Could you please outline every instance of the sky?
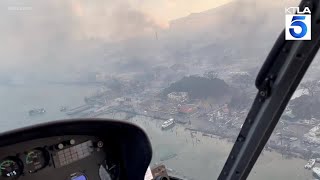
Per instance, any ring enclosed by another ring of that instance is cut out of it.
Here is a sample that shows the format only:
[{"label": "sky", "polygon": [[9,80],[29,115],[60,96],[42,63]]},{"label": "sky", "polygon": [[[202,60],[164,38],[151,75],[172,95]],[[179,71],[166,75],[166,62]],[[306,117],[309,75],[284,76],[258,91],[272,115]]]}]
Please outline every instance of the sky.
[{"label": "sky", "polygon": [[[90,56],[90,48],[98,48],[90,44],[90,40],[97,40],[105,42],[119,42],[148,34],[154,35],[155,31],[165,30],[170,28],[170,21],[174,20],[187,16],[192,13],[197,13],[209,10],[232,1],[246,1],[244,0],[134,0],[55,0],[51,1],[37,0],[0,0],[0,64],[0,74],[17,72],[20,73],[31,73],[38,72],[44,74],[51,72],[58,74],[63,71],[67,71],[63,67],[72,67],[76,64],[80,65],[84,68],[91,63],[90,58],[94,59],[95,57]],[[74,72],[73,68],[67,70]]]},{"label": "sky", "polygon": [[42,67],[35,71],[41,70],[45,72],[53,71],[53,67],[60,65],[62,62],[64,65],[75,64],[69,59],[77,59],[83,48],[87,50],[87,45],[79,44],[77,40],[98,39],[105,41],[116,41],[129,39],[159,30],[169,28],[169,21],[175,19],[189,15],[191,13],[205,11],[220,6],[229,0],[119,0],[56,0],[52,1],[34,0],[0,0],[0,49],[1,47],[0,58],[1,63],[0,70],[0,74],[4,72],[33,72],[37,66]]},{"label": "sky", "polygon": [[[81,22],[88,36],[106,36],[119,37],[120,39],[135,36],[137,32],[144,32],[149,30],[153,31],[157,29],[164,29],[169,28],[170,21],[176,19],[187,16],[192,13],[200,12],[217,7],[230,1],[231,0],[152,0],[154,1],[146,0],[121,0],[113,1],[107,0],[97,4],[96,1],[89,3],[85,0],[73,0],[71,4],[71,8],[74,15],[82,18]],[[102,23],[107,18],[108,27]],[[115,35],[114,36],[113,32],[121,32]],[[128,31],[124,31],[124,29],[128,29]],[[133,30],[135,33],[131,34]],[[145,29],[138,29],[143,28]]]},{"label": "sky", "polygon": [[[90,1],[84,0],[57,0],[53,1],[31,0],[2,0],[0,3],[1,11],[0,15],[4,15],[10,22],[9,26],[17,21],[23,24],[32,23],[33,27],[43,24],[47,24],[47,22],[60,21],[59,23],[65,23],[64,26],[71,27],[77,27],[72,30],[72,34],[79,37],[88,36],[94,36],[100,38],[123,39],[134,36],[138,32],[143,32],[152,29],[164,29],[169,27],[169,21],[186,16],[192,13],[196,13],[208,10],[214,8],[230,1],[231,0],[142,0],[94,0]],[[39,31],[43,31],[41,28]]]}]

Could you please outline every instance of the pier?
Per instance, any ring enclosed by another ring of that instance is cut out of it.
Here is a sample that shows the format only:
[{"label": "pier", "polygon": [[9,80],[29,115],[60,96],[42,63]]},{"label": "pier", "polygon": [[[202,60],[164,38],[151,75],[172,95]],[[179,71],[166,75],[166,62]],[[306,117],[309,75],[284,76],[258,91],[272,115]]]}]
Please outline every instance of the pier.
[{"label": "pier", "polygon": [[105,114],[124,113],[128,113],[127,117],[140,116],[148,117],[151,118],[159,120],[167,120],[170,118],[174,118],[177,123],[179,123],[184,124],[188,122],[187,118],[185,118],[175,115],[177,114],[172,114],[165,112],[156,111],[140,112],[132,108],[128,108],[120,106],[106,106],[94,109],[90,112],[86,113],[86,115],[81,114],[81,113],[90,109],[90,108],[94,108],[93,106],[89,105],[83,105],[72,109],[65,114],[70,115],[76,115],[76,114],[90,118],[92,118],[100,116]]},{"label": "pier", "polygon": [[155,119],[163,120],[167,120],[168,118],[163,117],[159,116],[151,115],[145,113],[141,113],[134,110],[123,109],[116,107],[109,107],[109,108],[95,112],[89,115],[88,117],[92,118],[95,117],[106,114],[110,114],[123,112],[129,114],[136,116],[140,116],[149,117]]},{"label": "pier", "polygon": [[77,107],[69,110],[66,114],[69,115],[74,115],[89,109],[93,107],[90,105],[83,105],[78,107]]}]

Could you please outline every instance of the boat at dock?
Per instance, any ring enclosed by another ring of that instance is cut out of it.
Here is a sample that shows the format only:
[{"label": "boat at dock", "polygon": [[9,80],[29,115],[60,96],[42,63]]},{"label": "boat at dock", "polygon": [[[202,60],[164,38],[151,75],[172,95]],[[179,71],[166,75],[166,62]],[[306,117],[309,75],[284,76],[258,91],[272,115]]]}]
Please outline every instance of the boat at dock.
[{"label": "boat at dock", "polygon": [[46,111],[44,108],[41,108],[37,109],[33,109],[29,111],[29,115],[31,116],[44,114]]},{"label": "boat at dock", "polygon": [[162,124],[161,129],[163,130],[171,128],[175,125],[175,122],[173,118],[170,118],[170,119],[166,121]]},{"label": "boat at dock", "polygon": [[313,168],[314,164],[315,166],[316,159],[310,159],[306,165],[304,167],[305,169],[309,169]]}]

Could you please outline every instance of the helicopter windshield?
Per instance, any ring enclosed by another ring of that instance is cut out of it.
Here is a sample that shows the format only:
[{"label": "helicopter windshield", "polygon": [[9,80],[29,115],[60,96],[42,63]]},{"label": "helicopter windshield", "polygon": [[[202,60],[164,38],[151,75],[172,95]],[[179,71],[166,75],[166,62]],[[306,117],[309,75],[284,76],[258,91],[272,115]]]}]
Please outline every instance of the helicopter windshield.
[{"label": "helicopter windshield", "polygon": [[[285,8],[299,5],[297,0],[266,1],[260,0],[218,0],[214,1],[198,0],[161,0],[151,1],[129,0],[112,1],[58,0],[52,2],[37,0],[2,0],[0,4],[1,11],[0,32],[1,61],[0,72],[0,112],[1,116],[0,127],[1,132],[29,125],[60,119],[85,117],[90,118],[96,117],[117,119],[137,124],[147,132],[153,145],[154,152],[151,165],[165,164],[170,174],[189,179],[207,180],[218,177],[236,138],[240,132],[257,91],[253,84],[257,73],[285,24]],[[248,179],[309,179],[313,176],[309,166],[316,167],[317,155],[319,114],[319,87],[318,62],[316,61],[295,93]]]}]

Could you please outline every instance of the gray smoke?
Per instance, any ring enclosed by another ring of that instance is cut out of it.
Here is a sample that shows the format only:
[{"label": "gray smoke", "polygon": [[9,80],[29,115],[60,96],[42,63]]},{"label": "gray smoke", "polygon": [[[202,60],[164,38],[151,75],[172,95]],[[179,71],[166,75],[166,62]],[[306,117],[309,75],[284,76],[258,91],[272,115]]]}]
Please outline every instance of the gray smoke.
[{"label": "gray smoke", "polygon": [[[73,77],[79,75],[84,71],[90,69],[94,71],[101,61],[107,63],[108,59],[103,59],[105,52],[100,48],[107,43],[121,41],[143,35],[147,33],[153,33],[157,29],[162,29],[161,24],[143,12],[135,8],[128,2],[123,0],[117,1],[105,0],[107,1],[97,1],[90,3],[84,0],[72,0],[68,1],[60,0],[51,1],[33,0],[4,0],[0,2],[0,45],[1,51],[0,56],[1,62],[0,71],[2,74],[22,74],[29,77],[46,79],[47,78],[68,78],[67,74]],[[115,47],[109,46],[110,50]]]}]

